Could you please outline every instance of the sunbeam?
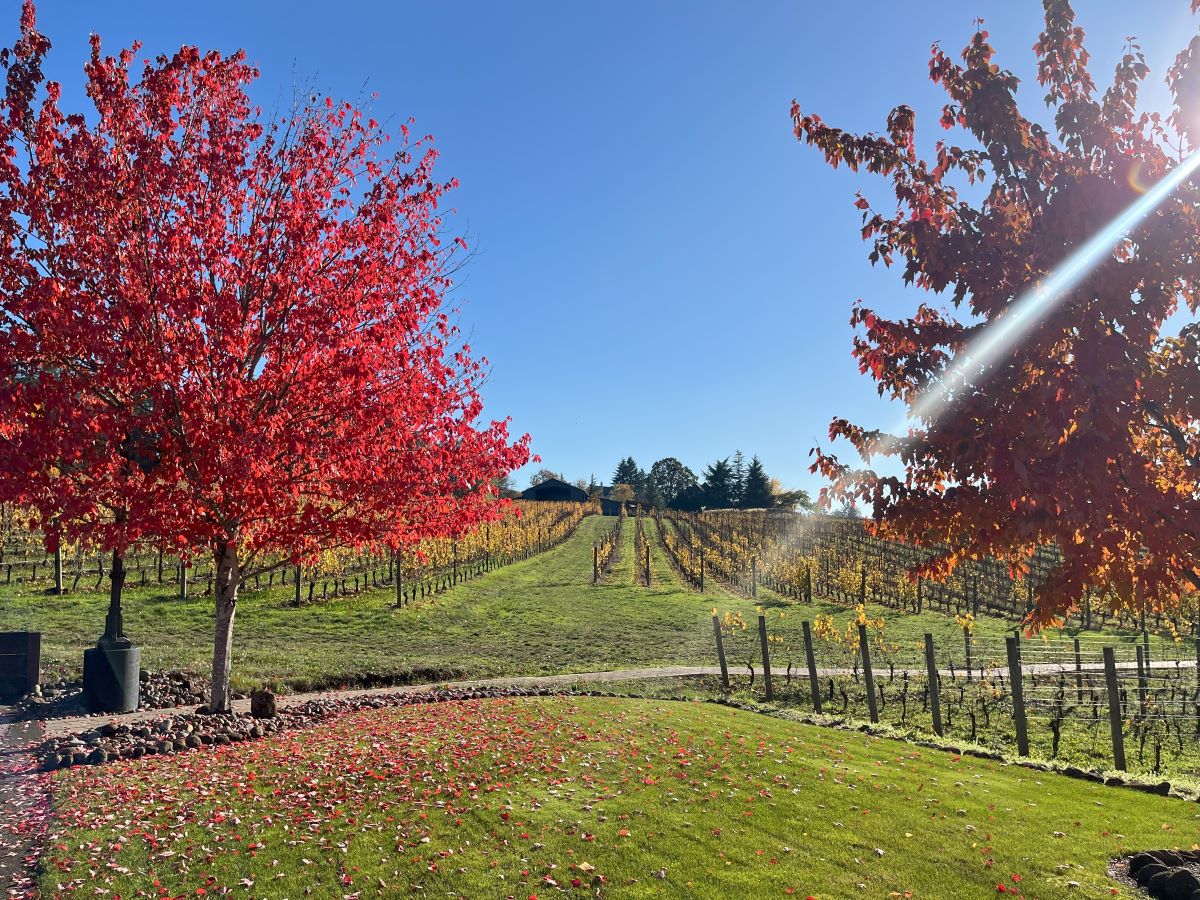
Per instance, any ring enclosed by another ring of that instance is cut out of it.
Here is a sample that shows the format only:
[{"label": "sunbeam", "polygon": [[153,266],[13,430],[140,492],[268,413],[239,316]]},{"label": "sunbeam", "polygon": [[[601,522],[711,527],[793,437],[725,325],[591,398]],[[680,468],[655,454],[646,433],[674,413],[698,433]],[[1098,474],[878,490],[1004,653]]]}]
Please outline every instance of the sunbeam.
[{"label": "sunbeam", "polygon": [[951,407],[955,391],[972,383],[972,376],[985,371],[1010,350],[1060,303],[1062,299],[1096,267],[1138,223],[1155,209],[1200,166],[1200,151],[1187,158],[1063,261],[1050,275],[1018,297],[1001,317],[987,327],[956,356],[937,383],[926,389],[909,410],[907,417],[909,422],[924,422],[931,427]]}]

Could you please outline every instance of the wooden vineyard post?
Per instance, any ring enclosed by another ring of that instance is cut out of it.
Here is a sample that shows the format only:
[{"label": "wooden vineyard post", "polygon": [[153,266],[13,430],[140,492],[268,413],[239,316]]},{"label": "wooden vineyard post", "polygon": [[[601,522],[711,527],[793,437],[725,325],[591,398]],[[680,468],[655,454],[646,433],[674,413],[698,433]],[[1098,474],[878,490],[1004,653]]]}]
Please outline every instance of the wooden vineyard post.
[{"label": "wooden vineyard post", "polygon": [[1138,687],[1138,694],[1139,710],[1142,715],[1146,713],[1147,691],[1147,676],[1148,660],[1145,655],[1141,645],[1136,645],[1136,656]]},{"label": "wooden vineyard post", "polygon": [[752,557],[751,560],[751,594],[753,599],[757,599],[757,581],[756,558]]},{"label": "wooden vineyard post", "polygon": [[866,583],[867,579],[865,562],[861,564],[860,573],[860,582],[858,598],[859,604],[865,605],[866,599]]},{"label": "wooden vineyard post", "polygon": [[918,578],[917,583],[916,608],[917,613],[921,613],[923,605],[923,578]]},{"label": "wooden vineyard post", "polygon": [[814,710],[819,715],[822,711],[822,706],[820,688],[815,659],[815,655],[810,623],[803,620],[802,625],[806,659]]},{"label": "wooden vineyard post", "polygon": [[772,677],[771,673],[766,618],[764,614],[760,614],[758,618],[759,634],[764,678],[765,700],[770,703],[773,699]]},{"label": "wooden vineyard post", "polygon": [[646,586],[650,588],[652,580],[651,572],[650,549],[649,545],[647,542],[644,547],[644,565]]},{"label": "wooden vineyard post", "polygon": [[301,606],[302,574],[302,566],[298,563],[295,567],[293,605],[297,607]]},{"label": "wooden vineyard post", "polygon": [[872,723],[878,723],[879,719],[878,710],[878,700],[876,696],[871,661],[868,635],[866,625],[859,623],[858,628],[861,656],[868,702],[868,709]]},{"label": "wooden vineyard post", "polygon": [[966,667],[966,678],[969,684],[972,680],[972,675],[973,657],[972,648],[972,636],[969,626],[964,626],[963,631],[965,651]]},{"label": "wooden vineyard post", "polygon": [[[804,598],[806,603],[811,604],[812,602],[812,587],[811,570],[809,565],[807,562],[805,565],[804,590]],[[1198,646],[1200,646],[1200,642],[1198,642]]]},{"label": "wooden vineyard post", "polygon": [[1008,636],[1006,640],[1006,645],[1013,704],[1013,714],[1019,755],[1026,758],[1029,754],[1027,719],[1023,694],[1022,671],[1019,638],[1015,636]]},{"label": "wooden vineyard post", "polygon": [[940,685],[935,656],[934,639],[932,633],[924,633],[924,648],[927,672],[927,686],[934,733],[939,737],[943,736],[943,730],[940,706]]},{"label": "wooden vineyard post", "polygon": [[1126,763],[1123,742],[1123,721],[1114,651],[1113,647],[1103,647],[1103,655],[1113,751],[1114,767],[1120,771],[1126,770]]},{"label": "wooden vineyard post", "polygon": [[61,595],[64,593],[63,582],[63,571],[61,542],[55,546],[53,561],[54,595]]},{"label": "wooden vineyard post", "polygon": [[157,584],[163,584],[163,558],[164,554],[161,545],[157,551],[157,560],[156,564],[157,572]]},{"label": "wooden vineyard post", "polygon": [[599,578],[599,549],[598,544],[594,544],[593,551],[593,585],[598,584]]},{"label": "wooden vineyard post", "polygon": [[702,594],[705,590],[705,554],[702,549],[700,555],[699,578],[699,589]]},{"label": "wooden vineyard post", "polygon": [[726,658],[723,645],[723,641],[720,620],[718,615],[714,612],[712,616],[712,621],[720,669],[722,689],[729,691],[729,678]]},{"label": "wooden vineyard post", "polygon": [[186,564],[181,560],[179,565],[180,569],[179,588],[179,599],[182,601],[187,599],[187,582],[188,581],[187,568]]},{"label": "wooden vineyard post", "polygon": [[1077,636],[1074,640],[1074,651],[1076,678],[1077,694],[1077,703],[1083,704],[1083,686],[1082,663],[1081,646],[1079,638]]}]

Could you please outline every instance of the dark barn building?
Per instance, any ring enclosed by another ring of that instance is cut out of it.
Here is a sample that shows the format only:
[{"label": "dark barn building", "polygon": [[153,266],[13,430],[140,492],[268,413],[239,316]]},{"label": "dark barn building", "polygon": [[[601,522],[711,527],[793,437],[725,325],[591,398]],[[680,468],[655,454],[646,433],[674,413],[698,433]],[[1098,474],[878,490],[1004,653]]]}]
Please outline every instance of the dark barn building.
[{"label": "dark barn building", "polygon": [[549,479],[522,491],[521,499],[539,501],[563,501],[586,502],[588,498],[587,492],[576,486],[557,479]]}]

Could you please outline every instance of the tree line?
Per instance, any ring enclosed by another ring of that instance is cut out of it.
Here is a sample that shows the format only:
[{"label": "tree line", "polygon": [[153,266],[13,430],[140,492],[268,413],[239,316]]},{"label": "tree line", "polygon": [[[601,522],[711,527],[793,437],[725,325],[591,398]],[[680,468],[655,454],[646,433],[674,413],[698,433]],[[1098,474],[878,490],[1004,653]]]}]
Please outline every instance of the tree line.
[{"label": "tree line", "polygon": [[[737,450],[733,455],[718,459],[703,469],[699,476],[689,467],[673,456],[659,459],[646,470],[639,466],[633,456],[622,457],[613,473],[611,494],[619,499],[638,499],[652,507],[691,511],[734,508],[745,509],[781,508],[790,510],[814,508],[809,492],[802,489],[785,490],[778,479],[768,475],[759,457],[755,455],[747,462],[742,450]],[[572,483],[592,496],[600,496],[601,488],[594,475],[588,480],[580,478],[571,481],[556,470],[541,468],[530,477],[531,486],[553,479]]]}]

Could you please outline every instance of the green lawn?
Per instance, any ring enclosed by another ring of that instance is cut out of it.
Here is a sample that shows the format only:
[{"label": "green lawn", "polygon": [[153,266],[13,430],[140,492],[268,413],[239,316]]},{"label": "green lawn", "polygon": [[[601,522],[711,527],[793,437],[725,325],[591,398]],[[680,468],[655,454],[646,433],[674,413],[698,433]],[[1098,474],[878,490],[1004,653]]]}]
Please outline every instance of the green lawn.
[{"label": "green lawn", "polygon": [[[613,520],[589,516],[568,543],[531,559],[490,573],[406,609],[393,609],[390,588],[297,608],[289,606],[290,588],[244,593],[235,624],[234,686],[242,690],[263,684],[292,689],[412,680],[433,681],[462,676],[563,673],[634,666],[716,663],[709,615],[712,608],[737,610],[752,618],[755,604],[720,589],[712,580],[704,596],[680,583],[657,543],[654,522],[645,522],[652,548],[653,587],[635,585],[632,523],[624,529],[622,558],[601,586],[591,586],[592,545]],[[184,668],[203,673],[209,669],[212,628],[212,599],[197,595],[181,602],[169,586],[129,589],[125,605],[126,632],[144,647],[144,664],[150,668]],[[83,592],[56,598],[17,584],[0,588],[0,627],[41,629],[48,668],[72,675],[79,673],[83,648],[92,645],[102,629],[106,596]],[[829,612],[842,624],[851,612],[834,604],[795,605],[764,590],[759,600],[771,616],[771,628],[785,638],[776,652],[800,660],[800,620]],[[889,637],[911,657],[924,630],[935,632],[943,652],[961,653],[962,637],[952,620],[938,614],[902,615],[884,609]],[[997,647],[1012,625],[999,620],[982,619],[977,626],[979,639]],[[741,651],[733,641],[730,659]]]},{"label": "green lawn", "polygon": [[709,704],[586,698],[554,698],[433,704],[351,714],[321,728],[215,750],[61,772],[53,778],[56,814],[42,886],[44,894],[191,897],[224,893],[265,897],[417,896],[546,898],[558,894],[617,897],[856,897],[977,898],[1005,891],[1043,899],[1112,897],[1108,860],[1141,848],[1191,848],[1200,838],[1200,806],[846,732],[816,728]]}]

